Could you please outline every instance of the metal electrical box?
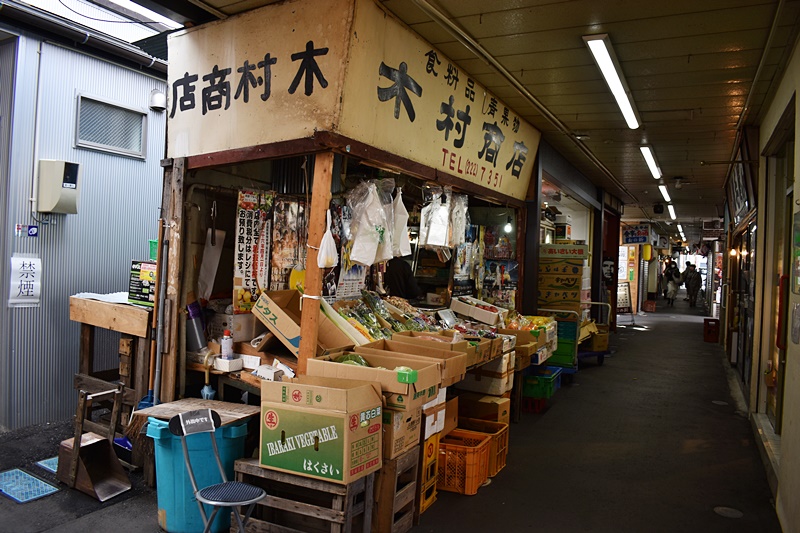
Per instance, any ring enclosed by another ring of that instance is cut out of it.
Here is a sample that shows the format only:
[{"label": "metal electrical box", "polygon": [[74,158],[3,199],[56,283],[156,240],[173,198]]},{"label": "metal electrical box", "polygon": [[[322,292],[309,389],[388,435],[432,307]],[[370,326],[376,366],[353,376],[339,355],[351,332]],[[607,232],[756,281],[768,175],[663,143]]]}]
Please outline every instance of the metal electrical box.
[{"label": "metal electrical box", "polygon": [[45,213],[56,213],[77,214],[80,188],[80,171],[79,164],[57,160],[39,160],[39,168],[37,202],[38,202],[37,211]]}]

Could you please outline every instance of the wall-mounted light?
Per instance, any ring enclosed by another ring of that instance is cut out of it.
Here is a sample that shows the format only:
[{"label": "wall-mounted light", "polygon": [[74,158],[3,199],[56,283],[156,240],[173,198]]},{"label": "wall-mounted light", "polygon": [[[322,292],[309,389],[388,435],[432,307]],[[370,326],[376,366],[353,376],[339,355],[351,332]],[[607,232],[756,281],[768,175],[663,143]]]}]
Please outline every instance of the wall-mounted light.
[{"label": "wall-mounted light", "polygon": [[659,189],[665,201],[669,203],[671,200],[668,190],[668,187],[665,185],[658,185]]},{"label": "wall-mounted light", "polygon": [[164,93],[157,89],[153,89],[150,94],[149,98],[148,107],[152,110],[158,112],[162,112],[166,110],[167,106],[167,99]]},{"label": "wall-mounted light", "polygon": [[676,218],[676,214],[674,208],[675,207],[671,204],[669,204],[668,207],[669,213],[672,220],[675,220]]},{"label": "wall-mounted light", "polygon": [[732,257],[738,256],[737,255],[737,251],[736,249],[732,249],[729,251],[729,255]]},{"label": "wall-mounted light", "polygon": [[504,231],[509,234],[512,230],[512,220],[510,216],[507,217],[507,222],[504,227]]},{"label": "wall-mounted light", "polygon": [[608,34],[587,35],[583,38],[600,70],[620,109],[627,124],[630,129],[637,129],[641,122],[631,96],[609,38]]},{"label": "wall-mounted light", "polygon": [[640,146],[640,150],[646,162],[651,173],[655,179],[660,179],[662,175],[661,171],[656,161],[654,152],[651,146],[647,145],[642,145],[644,146]]},{"label": "wall-mounted light", "polygon": [[742,249],[741,254],[743,257],[749,255],[749,252],[747,250],[743,250]]}]

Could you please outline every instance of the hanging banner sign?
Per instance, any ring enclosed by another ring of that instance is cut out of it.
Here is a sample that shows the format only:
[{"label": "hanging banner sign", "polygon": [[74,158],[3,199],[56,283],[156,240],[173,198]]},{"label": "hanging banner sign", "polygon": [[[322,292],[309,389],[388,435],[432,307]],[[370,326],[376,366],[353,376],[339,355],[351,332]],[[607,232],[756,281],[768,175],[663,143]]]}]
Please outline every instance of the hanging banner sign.
[{"label": "hanging banner sign", "polygon": [[273,5],[170,35],[168,157],[182,157],[310,137],[317,131],[333,132],[518,199],[525,199],[541,135],[507,105],[485,89],[466,72],[370,0],[302,0]]},{"label": "hanging banner sign", "polygon": [[650,225],[647,224],[640,225],[626,226],[623,231],[623,235],[622,244],[646,244],[650,242]]},{"label": "hanging banner sign", "polygon": [[9,307],[38,307],[40,304],[41,290],[42,264],[41,260],[37,255],[21,254],[15,254],[11,258],[9,301]]}]

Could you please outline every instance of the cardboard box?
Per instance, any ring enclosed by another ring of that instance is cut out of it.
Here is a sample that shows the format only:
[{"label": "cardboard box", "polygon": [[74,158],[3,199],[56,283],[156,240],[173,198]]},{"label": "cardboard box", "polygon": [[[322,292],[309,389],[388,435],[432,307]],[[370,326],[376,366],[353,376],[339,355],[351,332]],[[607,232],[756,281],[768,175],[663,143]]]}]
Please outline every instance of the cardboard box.
[{"label": "cardboard box", "polygon": [[[386,407],[395,410],[407,410],[420,407],[437,396],[441,379],[438,365],[428,360],[413,360],[393,354],[393,356],[359,353],[372,367],[367,367],[337,363],[333,359],[341,354],[324,355],[307,361],[307,375],[312,376],[361,380],[380,383],[382,391],[386,397]],[[405,383],[398,381],[398,373],[392,369],[400,366],[407,366],[417,371],[417,379],[415,383]]]},{"label": "cardboard box", "polygon": [[444,430],[446,406],[442,403],[423,411],[422,424],[423,428],[422,430],[423,440],[426,440],[436,433],[440,433]]},{"label": "cardboard box", "polygon": [[539,258],[546,258],[579,260],[581,261],[589,259],[589,252],[588,245],[560,244],[541,244],[539,250]]},{"label": "cardboard box", "polygon": [[538,273],[549,275],[566,275],[579,276],[584,278],[591,275],[591,270],[588,265],[588,261],[581,259],[567,259],[545,258],[540,257],[538,263]]},{"label": "cardboard box", "polygon": [[[546,330],[544,331],[540,329],[534,330],[525,330],[498,328],[497,332],[504,335],[514,336],[516,340],[514,347],[519,346],[526,345],[531,343],[544,345],[546,341]],[[554,336],[556,331],[555,322],[552,329]]]},{"label": "cardboard box", "polygon": [[557,239],[571,239],[572,237],[571,228],[571,224],[561,223],[555,223],[555,235]]},{"label": "cardboard box", "polygon": [[464,335],[455,330],[443,330],[439,335],[450,338],[455,338],[456,336],[460,336],[468,343],[470,347],[474,347],[476,352],[476,364],[485,361],[487,361],[492,358],[492,340],[476,336]]},{"label": "cardboard box", "polygon": [[261,404],[260,465],[267,468],[338,483],[348,483],[382,468],[382,400],[379,383],[303,376],[288,382],[261,382]]},{"label": "cardboard box", "polygon": [[468,372],[464,380],[456,385],[459,389],[499,396],[509,390],[513,384],[513,365],[509,365],[512,358],[512,352],[504,354],[500,357]]},{"label": "cardboard box", "polygon": [[467,354],[461,352],[429,348],[421,345],[389,340],[379,340],[364,345],[358,346],[353,350],[357,353],[376,353],[380,355],[385,352],[394,353],[401,357],[408,357],[420,360],[429,359],[439,365],[441,380],[440,387],[447,387],[461,380],[466,373],[467,363]]},{"label": "cardboard box", "polygon": [[431,399],[430,401],[426,403],[422,406],[423,412],[436,406],[444,404],[446,400],[446,394],[447,388],[440,388],[436,398]]},{"label": "cardboard box", "polygon": [[510,423],[510,399],[471,393],[462,393],[457,397],[459,398],[458,405],[459,416],[464,417]]},{"label": "cardboard box", "polygon": [[[300,332],[300,293],[296,290],[274,291],[262,293],[252,310],[252,314],[262,322],[295,356],[299,356]],[[353,348],[353,342],[332,322],[320,310],[318,324],[318,355],[347,350]]]},{"label": "cardboard box", "polygon": [[531,365],[542,365],[552,356],[553,352],[546,346],[545,346],[538,349],[536,353],[531,356]]},{"label": "cardboard box", "polygon": [[208,337],[212,339],[220,339],[223,335],[224,330],[229,329],[234,342],[247,343],[252,339],[256,337],[267,329],[265,325],[258,320],[252,313],[234,314],[215,313],[208,321],[207,329]]},{"label": "cardboard box", "polygon": [[503,337],[498,336],[497,338],[491,340],[491,352],[490,359],[497,357],[507,350],[504,349],[507,341],[507,339]]},{"label": "cardboard box", "polygon": [[[504,323],[508,310],[474,298],[468,297],[460,297],[451,299],[450,309],[457,313],[474,319],[489,325],[495,325],[499,323]],[[497,313],[476,307],[477,304],[488,306],[492,306],[498,309]],[[467,302],[461,300],[461,298],[467,299]]]},{"label": "cardboard box", "polygon": [[445,402],[445,406],[444,427],[442,431],[442,435],[446,435],[456,428],[458,423],[458,396],[456,396]]},{"label": "cardboard box", "polygon": [[583,278],[580,276],[576,276],[561,274],[557,274],[553,275],[549,274],[539,274],[538,279],[538,286],[540,290],[545,289],[571,291],[578,291],[582,290]]},{"label": "cardboard box", "polygon": [[422,408],[418,408],[408,411],[397,411],[386,409],[383,412],[383,460],[393,459],[418,445],[420,441],[420,432],[422,413]]},{"label": "cardboard box", "polygon": [[[392,340],[409,344],[413,344],[437,350],[448,350],[467,354],[467,367],[471,366],[477,363],[477,347],[472,345],[466,341],[452,342],[452,337],[447,337],[430,332],[424,332],[406,331],[393,333]],[[427,337],[441,338],[450,342],[441,342],[429,339]]]},{"label": "cardboard box", "polygon": [[128,302],[134,304],[151,307],[155,305],[155,298],[157,263],[152,261],[132,261],[129,281]]}]

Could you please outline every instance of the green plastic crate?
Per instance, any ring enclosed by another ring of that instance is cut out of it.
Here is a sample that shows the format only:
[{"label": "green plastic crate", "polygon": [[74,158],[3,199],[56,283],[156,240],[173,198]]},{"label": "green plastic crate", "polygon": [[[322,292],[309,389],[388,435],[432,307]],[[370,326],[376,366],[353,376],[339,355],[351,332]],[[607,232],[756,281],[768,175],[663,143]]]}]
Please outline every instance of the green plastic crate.
[{"label": "green plastic crate", "polygon": [[561,368],[556,368],[548,367],[551,371],[545,375],[533,375],[523,376],[523,388],[522,392],[523,396],[536,399],[549,399],[560,386],[561,372]]},{"label": "green plastic crate", "polygon": [[548,358],[546,362],[547,365],[564,367],[569,368],[575,368],[575,359],[574,355],[571,351],[568,355],[557,355],[555,354]]},{"label": "green plastic crate", "polygon": [[554,356],[560,356],[560,355],[573,357],[575,350],[575,341],[563,340],[559,338],[557,348],[554,352]]}]

